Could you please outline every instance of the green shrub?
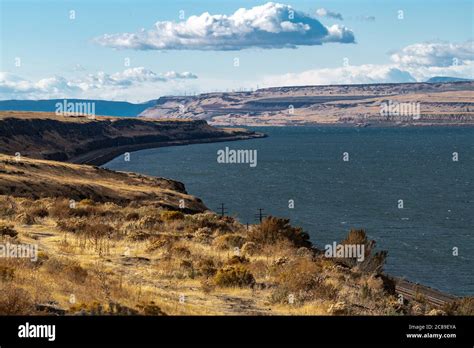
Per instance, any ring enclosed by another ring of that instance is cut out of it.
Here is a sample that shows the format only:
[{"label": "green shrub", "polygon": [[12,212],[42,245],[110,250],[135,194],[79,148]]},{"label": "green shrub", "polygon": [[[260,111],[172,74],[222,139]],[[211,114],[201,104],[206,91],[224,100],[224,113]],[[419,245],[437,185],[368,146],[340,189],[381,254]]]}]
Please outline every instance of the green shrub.
[{"label": "green shrub", "polygon": [[218,270],[214,278],[215,284],[221,287],[246,287],[254,285],[255,281],[254,277],[244,266],[240,265],[235,265],[231,266],[226,266]]}]

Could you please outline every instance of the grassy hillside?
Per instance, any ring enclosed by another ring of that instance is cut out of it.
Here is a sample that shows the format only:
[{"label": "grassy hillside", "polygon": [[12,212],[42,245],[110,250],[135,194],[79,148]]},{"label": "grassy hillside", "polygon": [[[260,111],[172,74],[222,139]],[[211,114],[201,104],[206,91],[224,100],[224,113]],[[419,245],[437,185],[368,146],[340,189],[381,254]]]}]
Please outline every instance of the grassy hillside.
[{"label": "grassy hillside", "polygon": [[[464,314],[473,312],[473,299],[464,299],[439,308],[432,307],[421,294],[414,299],[401,301],[395,292],[393,281],[382,274],[385,254],[373,250],[363,231],[351,231],[346,241],[367,245],[365,262],[356,264],[353,259],[331,260],[309,242],[309,237],[302,229],[291,226],[288,220],[269,217],[260,224],[247,227],[230,217],[222,217],[206,210],[199,200],[186,194],[182,185],[173,181],[133,174],[117,173],[88,166],[12,157],[1,155],[0,161],[0,245],[28,245],[37,247],[37,258],[0,258],[0,314],[55,314],[60,315],[93,314],[125,315],[130,314],[161,315],[271,315],[275,314],[336,315]],[[178,199],[183,199],[188,210],[176,205]]]}]

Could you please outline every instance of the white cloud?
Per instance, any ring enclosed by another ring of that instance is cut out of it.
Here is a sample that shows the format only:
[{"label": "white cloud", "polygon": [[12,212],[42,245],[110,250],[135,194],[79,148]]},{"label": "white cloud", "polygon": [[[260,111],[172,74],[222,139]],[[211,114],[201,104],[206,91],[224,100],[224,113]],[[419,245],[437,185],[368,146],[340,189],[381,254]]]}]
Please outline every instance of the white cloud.
[{"label": "white cloud", "polygon": [[381,83],[404,82],[416,82],[411,74],[389,65],[376,65],[368,64],[366,65],[341,67],[335,68],[315,69],[306,71],[299,73],[290,73],[278,76],[269,76],[263,79],[264,86],[280,86],[303,85],[319,85],[342,84],[360,84]]},{"label": "white cloud", "polygon": [[268,86],[313,85],[346,84],[391,83],[414,82],[423,82],[434,76],[448,76],[474,79],[474,58],[473,40],[465,43],[421,43],[410,45],[391,55],[392,63],[379,65],[375,64],[309,70],[298,73],[289,73],[281,75],[267,76],[263,79],[263,83]]},{"label": "white cloud", "polygon": [[[90,74],[83,78],[67,80],[66,78],[58,76],[45,78],[35,81],[26,80],[16,75],[4,72],[0,72],[0,99],[34,99],[72,97],[82,98],[97,97],[103,98],[107,97],[115,99],[119,96],[135,101],[137,97],[144,101],[142,90],[148,90],[149,94],[153,94],[153,99],[159,90],[162,94],[166,89],[161,86],[176,83],[182,81],[196,79],[196,75],[189,72],[185,72],[181,73],[173,71],[166,72],[162,74],[157,74],[150,70],[140,67],[136,67],[112,74],[108,74],[104,72],[98,72],[94,74]],[[176,89],[179,85],[167,86],[170,90]]]},{"label": "white cloud", "polygon": [[336,12],[328,10],[324,8],[320,8],[316,10],[316,15],[320,17],[325,17],[334,19],[343,20],[343,17],[341,13]]},{"label": "white cloud", "polygon": [[444,42],[422,43],[413,44],[405,47],[399,51],[392,54],[391,58],[394,63],[406,66],[429,66],[448,67],[454,65],[461,65],[474,59],[474,41],[468,41],[463,43],[448,43]]},{"label": "white cloud", "polygon": [[198,16],[191,16],[185,21],[180,22],[160,21],[155,23],[154,28],[133,33],[104,34],[94,40],[101,45],[121,49],[152,50],[239,50],[249,48],[295,48],[299,46],[319,45],[330,42],[353,43],[355,39],[352,31],[346,27],[340,26],[327,28],[316,19],[302,12],[294,10],[290,5],[269,2],[263,5],[253,7],[249,9],[240,8],[231,15],[212,15],[206,12]]}]

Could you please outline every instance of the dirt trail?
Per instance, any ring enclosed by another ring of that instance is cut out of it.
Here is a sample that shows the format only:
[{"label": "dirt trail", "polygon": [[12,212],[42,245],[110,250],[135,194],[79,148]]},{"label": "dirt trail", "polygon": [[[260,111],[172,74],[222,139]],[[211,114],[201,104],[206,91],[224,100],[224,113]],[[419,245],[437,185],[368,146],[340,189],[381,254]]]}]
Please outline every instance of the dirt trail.
[{"label": "dirt trail", "polygon": [[101,258],[96,254],[87,253],[71,254],[60,250],[59,243],[64,238],[62,232],[53,233],[54,225],[44,225],[23,226],[19,229],[22,233],[22,240],[29,243],[37,243],[39,251],[43,251],[50,255],[58,255],[79,261],[83,264],[93,264],[100,260],[106,270],[116,275],[122,275],[122,282],[132,284],[138,284],[143,288],[152,288],[161,299],[171,304],[175,302],[177,312],[184,313],[189,312],[184,306],[190,306],[189,310],[210,315],[271,315],[269,307],[262,303],[261,296],[252,296],[254,290],[240,291],[236,294],[232,291],[228,291],[224,294],[218,290],[205,294],[197,283],[186,279],[179,281],[172,279],[158,278],[153,270],[153,264],[160,261],[144,257],[132,257],[115,253]]}]

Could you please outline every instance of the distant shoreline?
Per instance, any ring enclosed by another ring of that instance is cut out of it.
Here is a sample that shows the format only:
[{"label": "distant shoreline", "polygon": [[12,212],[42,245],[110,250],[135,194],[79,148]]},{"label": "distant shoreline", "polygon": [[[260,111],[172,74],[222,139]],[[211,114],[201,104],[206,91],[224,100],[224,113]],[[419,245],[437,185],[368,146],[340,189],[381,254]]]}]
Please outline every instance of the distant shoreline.
[{"label": "distant shoreline", "polygon": [[132,152],[147,149],[175,146],[180,146],[196,144],[211,143],[233,141],[255,139],[264,138],[268,135],[256,132],[253,134],[231,136],[227,137],[205,138],[201,139],[190,139],[170,141],[156,142],[115,147],[104,148],[91,151],[69,159],[66,162],[77,164],[93,165],[100,166],[105,164],[117,157],[127,152]]}]

